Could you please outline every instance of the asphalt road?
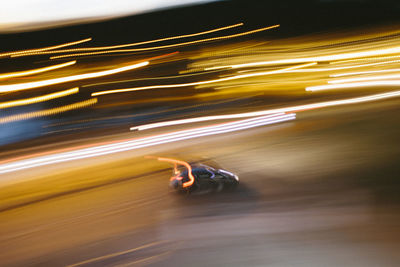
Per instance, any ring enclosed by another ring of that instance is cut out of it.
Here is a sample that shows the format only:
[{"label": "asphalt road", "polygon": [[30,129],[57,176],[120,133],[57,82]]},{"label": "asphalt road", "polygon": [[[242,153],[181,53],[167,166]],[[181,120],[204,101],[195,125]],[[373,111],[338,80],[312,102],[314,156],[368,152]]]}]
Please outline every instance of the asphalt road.
[{"label": "asphalt road", "polygon": [[[241,183],[236,192],[187,197],[174,194],[168,187],[169,171],[138,176],[86,190],[77,191],[0,212],[0,266],[261,266],[397,266],[400,261],[399,249],[400,223],[398,189],[400,130],[399,99],[364,104],[338,107],[299,113],[296,121],[261,127],[239,132],[189,140],[121,154],[133,161],[146,154],[160,154],[183,159],[198,159],[207,160],[239,175]],[[94,160],[80,160],[84,180],[84,166]],[[110,168],[118,166],[118,155],[111,155],[116,161]]]}]

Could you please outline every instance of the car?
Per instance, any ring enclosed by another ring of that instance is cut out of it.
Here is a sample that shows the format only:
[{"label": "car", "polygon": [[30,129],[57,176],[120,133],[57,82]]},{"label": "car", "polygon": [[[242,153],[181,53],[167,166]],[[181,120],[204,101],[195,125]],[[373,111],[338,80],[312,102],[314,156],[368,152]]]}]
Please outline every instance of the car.
[{"label": "car", "polygon": [[187,194],[195,193],[202,194],[207,193],[218,192],[235,189],[239,183],[239,177],[235,174],[222,169],[218,169],[199,163],[190,163],[174,159],[166,158],[158,158],[158,160],[168,162],[174,164],[173,174],[170,180],[170,187],[179,192],[189,193]]}]

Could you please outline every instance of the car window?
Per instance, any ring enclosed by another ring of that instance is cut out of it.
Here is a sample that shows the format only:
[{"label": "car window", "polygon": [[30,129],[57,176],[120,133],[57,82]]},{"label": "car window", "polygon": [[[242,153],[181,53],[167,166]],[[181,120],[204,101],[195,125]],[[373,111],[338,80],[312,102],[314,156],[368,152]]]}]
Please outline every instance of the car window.
[{"label": "car window", "polygon": [[200,179],[213,178],[214,178],[214,173],[212,171],[208,170],[205,168],[195,168],[197,169],[193,169],[193,171],[192,171],[195,176]]}]

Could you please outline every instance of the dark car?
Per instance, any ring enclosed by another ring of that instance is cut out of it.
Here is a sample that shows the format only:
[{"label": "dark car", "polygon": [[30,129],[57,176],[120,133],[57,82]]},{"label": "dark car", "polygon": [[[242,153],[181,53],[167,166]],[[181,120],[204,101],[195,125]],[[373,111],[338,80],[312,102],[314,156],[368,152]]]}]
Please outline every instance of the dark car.
[{"label": "dark car", "polygon": [[166,158],[158,158],[158,160],[173,163],[174,165],[173,175],[170,179],[170,186],[174,189],[180,192],[193,193],[204,193],[219,192],[225,190],[233,189],[239,184],[239,179],[237,175],[222,169],[218,169],[202,164],[192,164],[182,161]]}]

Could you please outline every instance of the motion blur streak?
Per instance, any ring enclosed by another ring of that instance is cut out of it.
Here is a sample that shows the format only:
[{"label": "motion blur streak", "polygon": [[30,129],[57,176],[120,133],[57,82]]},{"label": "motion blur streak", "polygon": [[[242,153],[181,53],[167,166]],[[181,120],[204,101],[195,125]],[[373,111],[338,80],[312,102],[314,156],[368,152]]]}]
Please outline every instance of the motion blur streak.
[{"label": "motion blur streak", "polygon": [[82,40],[71,42],[58,45],[35,49],[31,49],[19,51],[8,52],[4,53],[0,53],[0,57],[8,56],[15,57],[24,56],[29,54],[30,53],[38,52],[42,51],[46,51],[60,48],[68,46],[76,45],[82,43],[87,42],[92,40],[92,38],[87,38]]},{"label": "motion blur streak", "polygon": [[282,73],[290,70],[312,66],[318,63],[307,63],[305,64],[297,65],[281,69],[269,71],[238,75],[217,79],[189,83],[179,84],[157,85],[132,88],[118,89],[103,91],[92,93],[92,96],[95,96],[108,94],[128,92],[135,91],[155,89],[170,88],[186,87],[214,83],[233,80],[254,77],[268,75]]},{"label": "motion blur streak", "polygon": [[163,80],[181,78],[195,76],[213,73],[217,71],[209,71],[207,72],[195,73],[166,76],[154,77],[143,78],[124,80],[119,80],[107,82],[96,83],[90,84],[86,84],[81,87],[90,87],[102,85],[116,84],[120,83],[131,82],[139,81],[158,80]]},{"label": "motion blur streak", "polygon": [[400,46],[383,49],[372,50],[359,52],[345,53],[329,55],[312,57],[296,58],[275,60],[269,61],[263,61],[247,63],[231,65],[223,66],[219,66],[216,68],[240,68],[262,66],[266,65],[287,64],[291,64],[307,62],[322,62],[339,60],[343,59],[347,59],[365,57],[379,55],[383,55],[400,53]]},{"label": "motion blur streak", "polygon": [[348,69],[359,68],[372,66],[383,65],[393,63],[399,63],[400,61],[400,60],[397,60],[393,61],[388,61],[373,63],[361,64],[357,65],[345,66],[341,67],[325,68],[313,69],[295,70],[289,72],[322,72],[339,70]]},{"label": "motion blur streak", "polygon": [[74,88],[49,94],[37,97],[34,97],[26,99],[11,101],[0,103],[0,108],[7,108],[36,103],[47,101],[53,99],[62,97],[77,93],[78,93],[80,88],[76,87]]},{"label": "motion blur streak", "polygon": [[107,259],[113,257],[122,255],[146,248],[150,247],[163,243],[167,242],[165,241],[159,241],[155,242],[144,245],[131,249],[123,251],[110,254],[95,258],[94,258],[77,263],[65,266],[68,267],[74,267],[83,265],[91,263],[98,261]]},{"label": "motion blur streak", "polygon": [[185,166],[186,167],[188,171],[189,181],[184,183],[183,182],[183,187],[187,187],[192,185],[193,184],[195,179],[194,178],[192,173],[192,169],[190,165],[187,162],[174,159],[160,157],[156,158],[160,161],[162,161],[172,163],[176,165],[176,164]]},{"label": "motion blur streak", "polygon": [[40,53],[40,51],[30,53],[30,55],[46,54],[59,53],[80,52],[81,51],[93,51],[113,49],[128,47],[137,46],[152,43],[160,42],[170,40],[186,38],[198,36],[229,29],[241,26],[244,24],[242,23],[238,23],[236,24],[227,26],[214,29],[197,33],[175,36],[164,38],[146,41],[134,43],[117,45],[110,46],[94,47],[90,47],[70,49],[66,49],[53,51],[49,51],[45,53]]},{"label": "motion blur streak", "polygon": [[311,104],[301,105],[289,107],[266,110],[253,112],[224,115],[207,116],[187,119],[176,120],[164,122],[148,124],[139,126],[131,127],[130,130],[143,130],[162,127],[183,124],[192,123],[215,120],[221,120],[237,118],[241,118],[259,116],[270,114],[282,113],[293,112],[298,112],[304,110],[314,109],[334,106],[341,105],[361,103],[366,102],[384,99],[394,97],[400,96],[400,91],[388,92],[390,93],[376,94],[367,96],[348,99],[323,102]]},{"label": "motion blur streak", "polygon": [[282,114],[284,115],[270,116],[265,116],[215,125],[189,129],[152,136],[122,141],[107,145],[94,146],[94,147],[49,155],[12,162],[0,165],[0,173],[6,173],[57,163],[86,158],[99,156],[147,147],[179,141],[205,136],[225,133],[247,129],[255,127],[277,123],[292,120],[296,118],[295,114]]},{"label": "motion blur streak", "polygon": [[377,80],[394,79],[398,79],[400,78],[400,74],[394,74],[392,75],[381,75],[375,76],[361,77],[355,78],[341,79],[328,81],[328,83],[333,84],[342,83],[353,82],[364,81]]},{"label": "motion blur streak", "polygon": [[308,87],[307,86],[306,91],[314,91],[329,90],[336,89],[349,88],[378,86],[400,86],[400,80],[393,80],[389,81],[384,81],[364,82],[359,82],[340,84],[334,84],[315,86]]},{"label": "motion blur streak", "polygon": [[[304,73],[321,72],[325,72],[338,70],[349,69],[366,67],[379,65],[383,65],[393,63],[399,63],[400,61],[400,60],[396,60],[394,61],[388,61],[373,63],[362,64],[356,65],[328,68],[319,68],[301,69],[289,70],[286,72],[291,73]],[[250,72],[253,70],[241,70],[243,71],[238,71],[238,73],[243,73]],[[215,68],[210,67],[212,68],[207,68],[204,70],[211,70]]]},{"label": "motion blur streak", "polygon": [[338,61],[330,62],[330,64],[338,64],[349,63],[356,62],[375,61],[391,59],[398,58],[400,57],[400,55],[394,55],[394,56],[376,57],[371,57],[359,58],[346,60],[342,60]]},{"label": "motion blur streak", "polygon": [[72,65],[76,63],[76,61],[71,61],[64,63],[50,66],[46,67],[40,68],[24,71],[15,72],[9,73],[0,74],[0,79],[4,79],[17,77],[24,76],[41,73],[61,68]]},{"label": "motion blur streak", "polygon": [[105,76],[131,70],[148,65],[150,63],[147,61],[143,62],[118,68],[102,71],[75,75],[57,78],[39,81],[24,83],[4,85],[0,85],[0,92],[11,92],[15,91],[31,89],[39,87],[57,84],[73,81],[92,78]]},{"label": "motion blur streak", "polygon": [[112,50],[96,52],[82,53],[70,54],[50,57],[50,59],[55,59],[69,57],[84,56],[111,53],[137,52],[162,49],[177,47],[195,44],[212,41],[216,41],[234,38],[251,34],[279,27],[281,25],[273,25],[267,27],[261,28],[254,30],[248,31],[241,33],[223,36],[209,38],[198,40],[180,43],[153,47],[146,47],[144,48],[130,49]]},{"label": "motion blur streak", "polygon": [[97,98],[93,98],[88,100],[87,100],[55,108],[44,110],[39,111],[20,114],[0,118],[0,124],[2,124],[21,120],[25,120],[33,118],[52,115],[68,111],[85,107],[92,105],[96,103],[97,103]]},{"label": "motion blur streak", "polygon": [[379,73],[392,72],[400,72],[400,69],[387,69],[383,70],[367,71],[355,72],[347,73],[333,74],[329,76],[331,77],[336,77],[351,76],[367,74]]}]

